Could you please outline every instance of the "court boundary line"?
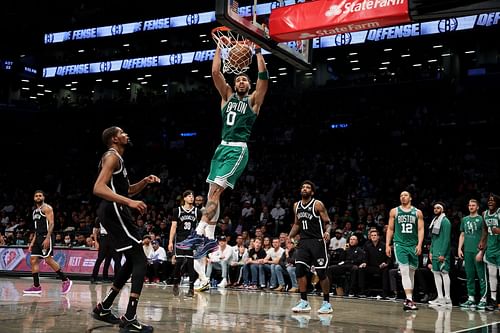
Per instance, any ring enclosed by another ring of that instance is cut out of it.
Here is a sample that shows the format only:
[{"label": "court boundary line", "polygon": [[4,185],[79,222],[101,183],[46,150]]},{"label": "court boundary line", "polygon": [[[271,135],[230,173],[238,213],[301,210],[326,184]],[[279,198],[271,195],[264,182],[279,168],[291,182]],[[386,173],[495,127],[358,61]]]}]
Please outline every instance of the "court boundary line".
[{"label": "court boundary line", "polygon": [[451,332],[452,333],[457,333],[466,332],[474,330],[485,327],[491,326],[500,323],[500,321],[495,321],[497,322],[493,322],[477,326],[469,328],[459,330]]}]

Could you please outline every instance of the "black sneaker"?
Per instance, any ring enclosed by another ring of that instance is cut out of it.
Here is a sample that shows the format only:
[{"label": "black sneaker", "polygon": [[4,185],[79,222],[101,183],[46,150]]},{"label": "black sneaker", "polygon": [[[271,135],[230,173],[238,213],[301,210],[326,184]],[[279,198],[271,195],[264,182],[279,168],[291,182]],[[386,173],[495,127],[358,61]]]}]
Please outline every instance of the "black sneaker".
[{"label": "black sneaker", "polygon": [[112,324],[116,324],[120,323],[120,319],[114,315],[110,309],[105,310],[102,306],[103,305],[99,302],[95,308],[94,307],[93,313],[93,317],[98,320],[106,322]]},{"label": "black sneaker", "polygon": [[90,282],[92,284],[97,284],[100,282],[95,278],[91,277]]},{"label": "black sneaker", "polygon": [[177,283],[173,285],[173,292],[174,296],[179,296],[180,291],[179,290],[179,286]]},{"label": "black sneaker", "polygon": [[153,327],[148,325],[142,324],[135,318],[134,319],[129,321],[124,315],[120,319],[120,323],[119,325],[120,329],[119,333],[127,333],[131,332],[138,333],[150,333],[154,331]]},{"label": "black sneaker", "polygon": [[193,288],[189,288],[188,293],[187,292],[186,297],[194,297],[194,290]]}]

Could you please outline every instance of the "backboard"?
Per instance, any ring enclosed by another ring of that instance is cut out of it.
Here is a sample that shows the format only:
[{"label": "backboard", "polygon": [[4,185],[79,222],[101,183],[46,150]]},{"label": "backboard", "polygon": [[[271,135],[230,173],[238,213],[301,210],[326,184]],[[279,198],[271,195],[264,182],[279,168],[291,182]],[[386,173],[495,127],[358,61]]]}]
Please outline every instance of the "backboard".
[{"label": "backboard", "polygon": [[272,9],[280,5],[284,5],[286,1],[272,1],[258,4],[256,0],[220,0],[216,0],[216,18],[219,23],[235,31],[271,52],[276,56],[300,69],[311,69],[311,40],[300,40],[282,43],[278,43],[269,36],[269,31],[266,25],[268,17]]}]

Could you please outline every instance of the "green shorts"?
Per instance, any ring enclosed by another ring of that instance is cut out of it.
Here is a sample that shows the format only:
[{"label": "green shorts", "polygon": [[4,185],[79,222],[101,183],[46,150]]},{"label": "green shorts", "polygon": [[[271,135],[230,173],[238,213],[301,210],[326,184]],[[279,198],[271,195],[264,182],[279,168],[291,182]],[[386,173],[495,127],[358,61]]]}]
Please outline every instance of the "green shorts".
[{"label": "green shorts", "polygon": [[438,257],[433,256],[432,259],[432,271],[435,272],[443,272],[448,273],[450,270],[450,256],[446,256],[445,259],[445,261],[443,263],[439,262],[439,261]]},{"label": "green shorts", "polygon": [[230,187],[232,190],[236,182],[245,169],[248,162],[248,149],[245,142],[223,142],[217,148],[211,162],[210,172],[206,181],[209,183],[214,183],[219,185],[224,188]]},{"label": "green shorts", "polygon": [[396,262],[400,265],[407,265],[414,269],[418,268],[418,257],[415,252],[416,245],[412,246],[405,246],[401,244],[395,242],[394,247],[394,253],[396,260]]},{"label": "green shorts", "polygon": [[488,249],[487,247],[484,257],[484,262],[486,262],[486,264],[495,266],[500,267],[500,252],[498,251],[488,251]]}]

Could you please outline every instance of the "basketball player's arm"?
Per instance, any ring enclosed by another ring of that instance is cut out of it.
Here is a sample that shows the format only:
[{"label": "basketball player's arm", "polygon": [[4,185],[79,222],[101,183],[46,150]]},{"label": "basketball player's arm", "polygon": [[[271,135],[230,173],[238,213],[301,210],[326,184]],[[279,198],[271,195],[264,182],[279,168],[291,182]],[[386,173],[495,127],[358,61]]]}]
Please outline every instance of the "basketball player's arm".
[{"label": "basketball player's arm", "polygon": [[258,115],[265,96],[267,92],[268,88],[268,78],[269,76],[263,55],[258,50],[261,50],[256,48],[256,56],[258,68],[258,78],[256,84],[256,89],[251,96],[251,103],[253,111]]},{"label": "basketball player's arm", "polygon": [[51,237],[54,227],[54,215],[53,210],[51,206],[47,204],[45,204],[43,208],[43,213],[45,214],[47,222],[48,222],[48,228],[46,237],[42,244],[42,245],[44,249],[48,249],[50,246]]},{"label": "basketball player's arm", "polygon": [[173,251],[173,245],[174,239],[176,232],[177,226],[177,222],[176,220],[172,220],[171,225],[169,238],[168,251],[171,252]]},{"label": "basketball player's arm", "polygon": [[325,231],[323,235],[323,239],[327,242],[331,241],[330,240],[330,233],[332,228],[330,219],[327,213],[326,209],[324,205],[321,201],[316,200],[315,203],[315,208],[317,213],[319,213],[321,219],[323,224],[323,227]]},{"label": "basketball player's arm", "polygon": [[129,186],[129,188],[128,192],[129,196],[133,196],[141,192],[148,184],[155,183],[160,183],[160,178],[154,175],[150,175],[146,177],[145,177],[140,181],[134,184]]},{"label": "basketball player's arm", "polygon": [[136,209],[142,214],[146,211],[147,206],[144,202],[140,201],[133,200],[129,198],[116,193],[111,190],[107,184],[109,183],[112,177],[113,172],[119,167],[119,161],[118,157],[114,154],[106,154],[102,160],[101,170],[95,183],[93,190],[93,194],[105,200],[115,202],[119,204],[125,205],[131,208]]},{"label": "basketball player's arm", "polygon": [[294,211],[294,223],[289,234],[289,238],[290,240],[294,240],[294,238],[298,233],[300,229],[299,221],[295,212],[296,212],[297,204],[298,204],[297,201],[294,205],[293,209]]},{"label": "basketball player's arm", "polygon": [[100,247],[98,233],[100,232],[100,228],[98,227],[94,227],[93,230],[93,234],[95,242],[95,249],[98,250],[99,250],[99,245]]},{"label": "basketball player's arm", "polygon": [[421,210],[417,210],[418,226],[418,243],[415,250],[418,257],[422,252],[422,246],[424,238],[424,223],[423,214]]},{"label": "basketball player's arm", "polygon": [[386,253],[387,257],[391,258],[392,251],[391,250],[391,243],[393,238],[394,230],[394,223],[396,211],[396,208],[391,209],[389,216],[388,225],[388,226],[386,234]]},{"label": "basketball player's arm", "polygon": [[458,253],[459,258],[463,259],[464,257],[463,251],[464,241],[464,234],[463,230],[460,234],[459,238]]},{"label": "basketball player's arm", "polygon": [[220,95],[222,99],[221,104],[225,104],[225,103],[230,97],[232,93],[231,87],[227,84],[225,79],[220,69],[221,65],[221,51],[219,47],[217,47],[213,60],[212,65],[212,77],[214,84]]},{"label": "basketball player's arm", "polygon": [[486,224],[484,217],[482,225],[483,226],[482,230],[482,233],[480,241],[478,245],[478,249],[484,251],[486,248],[488,233],[488,228]]}]

